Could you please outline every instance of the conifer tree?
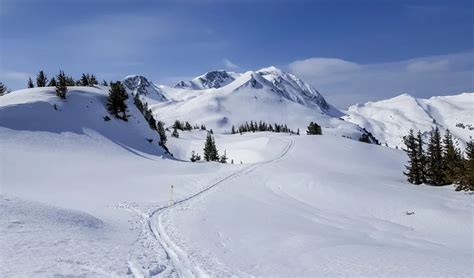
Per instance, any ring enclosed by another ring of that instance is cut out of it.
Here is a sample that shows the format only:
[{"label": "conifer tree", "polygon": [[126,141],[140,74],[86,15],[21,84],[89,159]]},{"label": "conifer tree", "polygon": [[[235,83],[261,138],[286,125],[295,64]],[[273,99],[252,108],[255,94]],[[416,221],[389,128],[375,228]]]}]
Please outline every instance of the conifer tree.
[{"label": "conifer tree", "polygon": [[108,86],[108,84],[106,80],[103,80],[101,84],[103,86]]},{"label": "conifer tree", "polygon": [[408,183],[416,184],[420,184],[422,183],[420,174],[419,163],[418,159],[419,157],[417,153],[418,149],[417,142],[412,129],[410,129],[409,134],[404,137],[404,143],[406,147],[404,150],[407,154],[409,159],[408,163],[409,164],[405,166],[407,171],[403,173],[407,176]]},{"label": "conifer tree", "polygon": [[186,121],[184,128],[186,130],[191,131],[192,129],[192,127],[190,123]]},{"label": "conifer tree", "polygon": [[45,87],[48,81],[47,77],[43,71],[44,70],[40,70],[40,71],[36,79],[37,88],[38,87]]},{"label": "conifer tree", "polygon": [[207,161],[218,161],[219,159],[218,151],[216,147],[214,139],[210,132],[209,132],[206,139],[205,145],[203,150],[204,152],[204,159]]},{"label": "conifer tree", "polygon": [[195,153],[194,149],[191,154],[190,161],[193,162],[199,161],[201,160],[201,156],[199,154]]},{"label": "conifer tree", "polygon": [[165,145],[167,141],[167,139],[165,131],[163,122],[159,121],[157,122],[157,126],[156,128],[160,137],[160,143],[161,145]]},{"label": "conifer tree", "polygon": [[440,132],[437,126],[436,129],[432,132],[430,140],[428,144],[427,151],[427,171],[426,169],[427,179],[428,183],[435,185],[444,185],[445,181],[443,171],[443,161],[441,139]]},{"label": "conifer tree", "polygon": [[31,78],[32,77],[29,77],[27,86],[29,87],[27,88],[34,88],[34,84]]},{"label": "conifer tree", "polygon": [[366,143],[370,143],[370,139],[368,135],[365,133],[363,133],[358,140],[358,141]]},{"label": "conifer tree", "polygon": [[417,168],[419,172],[418,175],[420,179],[419,181],[422,183],[426,183],[426,161],[427,163],[426,157],[423,146],[424,144],[422,136],[422,132],[418,131],[416,139],[416,152],[418,165]]},{"label": "conifer tree", "polygon": [[64,99],[66,99],[67,89],[67,78],[62,70],[60,70],[60,72],[57,77],[56,88],[56,95],[61,98]]},{"label": "conifer tree", "polygon": [[53,76],[48,84],[49,87],[56,87],[57,84],[55,76],[54,78]]},{"label": "conifer tree", "polygon": [[469,143],[468,141],[465,151],[466,158],[463,160],[462,169],[463,169],[458,187],[456,189],[457,191],[464,190],[468,191],[466,190],[474,191],[474,142],[472,139]]},{"label": "conifer tree", "polygon": [[449,129],[447,129],[443,141],[443,175],[444,173],[446,183],[451,184],[459,182],[462,162],[461,160],[461,156],[459,152],[455,147],[453,142],[453,138]]},{"label": "conifer tree", "polygon": [[94,74],[91,74],[89,80],[89,86],[99,85],[98,84],[100,83],[97,80],[97,79]]},{"label": "conifer tree", "polygon": [[172,136],[176,138],[179,138],[179,134],[177,128],[173,128]]},{"label": "conifer tree", "polygon": [[124,87],[120,81],[118,81],[111,84],[109,92],[109,95],[107,99],[107,108],[110,114],[121,120],[127,121],[127,114],[126,116],[127,107],[126,100],[128,99],[128,95]]},{"label": "conifer tree", "polygon": [[0,96],[2,96],[7,93],[7,89],[8,90],[6,86],[1,82],[0,83]]},{"label": "conifer tree", "polygon": [[231,133],[231,134],[235,134],[237,132],[235,130],[235,126],[233,125],[232,124]]},{"label": "conifer tree", "polygon": [[220,157],[219,162],[223,163],[227,163],[228,157],[227,159],[226,151],[227,150],[225,150],[223,155]]},{"label": "conifer tree", "polygon": [[90,85],[89,80],[90,78],[88,73],[87,75],[83,73],[79,81],[79,85],[82,86],[88,86]]},{"label": "conifer tree", "polygon": [[[311,122],[308,126],[306,133],[309,135],[322,135],[321,125],[320,127],[317,123]],[[278,130],[275,128],[277,131],[275,132],[279,132],[279,128],[278,126]]]}]

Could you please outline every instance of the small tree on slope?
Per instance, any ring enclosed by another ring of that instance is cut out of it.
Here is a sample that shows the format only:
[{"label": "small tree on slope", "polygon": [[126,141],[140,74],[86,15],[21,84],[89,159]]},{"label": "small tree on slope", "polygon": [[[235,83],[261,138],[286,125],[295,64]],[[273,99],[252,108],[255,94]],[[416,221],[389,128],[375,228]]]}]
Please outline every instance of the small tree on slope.
[{"label": "small tree on slope", "polygon": [[32,77],[29,77],[27,85],[28,88],[34,88],[34,84],[31,78]]},{"label": "small tree on slope", "polygon": [[218,161],[219,159],[218,151],[216,147],[214,139],[210,132],[208,133],[203,151],[204,151],[204,159],[207,161]]},{"label": "small tree on slope", "polygon": [[409,159],[408,163],[409,164],[405,166],[407,171],[403,173],[407,176],[408,182],[415,184],[421,184],[422,182],[421,172],[419,168],[419,163],[418,159],[419,159],[417,142],[412,129],[410,129],[409,134],[404,137],[404,143],[406,147],[404,150],[407,154]]},{"label": "small tree on slope", "polygon": [[48,80],[44,72],[43,73],[43,69],[42,71],[41,69],[36,79],[37,88],[38,87],[45,87],[48,81]]},{"label": "small tree on slope", "polygon": [[[306,133],[309,135],[322,135],[321,125],[320,127],[317,123],[311,122],[308,126]],[[279,132],[280,128],[276,124],[275,128],[276,132]]]},{"label": "small tree on slope", "polygon": [[128,95],[124,87],[120,81],[118,81],[110,84],[110,88],[109,95],[107,99],[107,108],[110,114],[111,114],[117,118],[127,121],[127,114],[126,116],[127,107],[126,100],[128,99]]},{"label": "small tree on slope", "polygon": [[443,173],[443,162],[442,151],[441,138],[440,133],[438,127],[432,132],[430,140],[428,144],[427,153],[427,180],[430,184],[437,185],[444,185],[445,181]]},{"label": "small tree on slope", "polygon": [[56,88],[56,95],[61,98],[64,99],[66,99],[67,89],[67,78],[63,71],[61,70],[57,77]]},{"label": "small tree on slope", "polygon": [[455,189],[458,191],[463,190],[467,190],[474,191],[474,142],[472,139],[471,141],[467,143],[466,150],[465,149],[466,158],[463,162],[463,169],[461,177],[459,186]]}]

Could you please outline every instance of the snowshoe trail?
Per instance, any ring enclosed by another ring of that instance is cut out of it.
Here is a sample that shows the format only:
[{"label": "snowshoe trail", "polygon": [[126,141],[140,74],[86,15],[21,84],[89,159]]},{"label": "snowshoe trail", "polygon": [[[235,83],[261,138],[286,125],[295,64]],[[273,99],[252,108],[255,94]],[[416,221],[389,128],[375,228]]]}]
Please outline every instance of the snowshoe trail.
[{"label": "snowshoe trail", "polygon": [[162,221],[162,216],[165,212],[193,199],[201,196],[217,186],[222,184],[231,179],[236,178],[241,175],[245,175],[255,170],[264,165],[278,161],[285,157],[293,147],[294,143],[293,139],[285,139],[288,143],[281,153],[276,158],[261,162],[252,164],[237,171],[213,183],[200,191],[174,203],[161,207],[151,212],[150,216],[148,218],[148,227],[156,240],[164,250],[169,261],[168,263],[173,267],[176,274],[180,277],[210,277],[201,267],[194,262],[186,252],[175,243],[172,240],[168,235]]}]

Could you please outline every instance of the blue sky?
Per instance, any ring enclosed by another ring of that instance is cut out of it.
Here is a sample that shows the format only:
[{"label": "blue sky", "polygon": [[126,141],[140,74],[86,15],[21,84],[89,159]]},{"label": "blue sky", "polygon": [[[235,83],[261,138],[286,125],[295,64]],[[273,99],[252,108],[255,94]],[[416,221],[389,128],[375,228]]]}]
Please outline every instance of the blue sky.
[{"label": "blue sky", "polygon": [[168,85],[182,79],[188,79],[214,69],[245,71],[273,65],[294,73],[313,85],[331,102],[342,109],[351,103],[381,99],[405,93],[423,97],[474,90],[473,78],[474,14],[473,1],[392,1],[386,0],[368,1],[240,0],[178,0],[170,1],[116,0],[41,0],[2,0],[0,8],[1,48],[1,63],[0,80],[13,89],[24,88],[28,75],[34,76],[40,68],[52,75],[62,69],[77,77],[83,72],[92,72],[102,79],[119,79],[130,74],[142,74],[155,82]]}]

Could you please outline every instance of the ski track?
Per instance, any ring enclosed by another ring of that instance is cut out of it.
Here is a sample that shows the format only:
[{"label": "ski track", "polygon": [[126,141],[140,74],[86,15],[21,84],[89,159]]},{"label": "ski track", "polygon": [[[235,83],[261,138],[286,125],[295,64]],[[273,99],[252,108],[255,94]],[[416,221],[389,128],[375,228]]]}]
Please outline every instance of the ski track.
[{"label": "ski track", "polygon": [[[168,205],[157,208],[147,217],[147,225],[155,239],[163,249],[166,255],[166,258],[173,267],[172,272],[176,272],[179,277],[209,277],[210,275],[200,268],[189,256],[186,252],[173,242],[166,232],[165,228],[162,222],[162,217],[163,213],[195,198],[204,194],[219,185],[229,180],[245,174],[251,173],[260,167],[264,165],[278,161],[288,154],[293,147],[294,143],[294,139],[285,139],[283,139],[289,142],[280,155],[272,159],[262,162],[254,163],[235,172],[213,183],[200,191],[180,200]],[[143,274],[138,274],[136,268],[131,273],[136,277],[143,277]]]}]

